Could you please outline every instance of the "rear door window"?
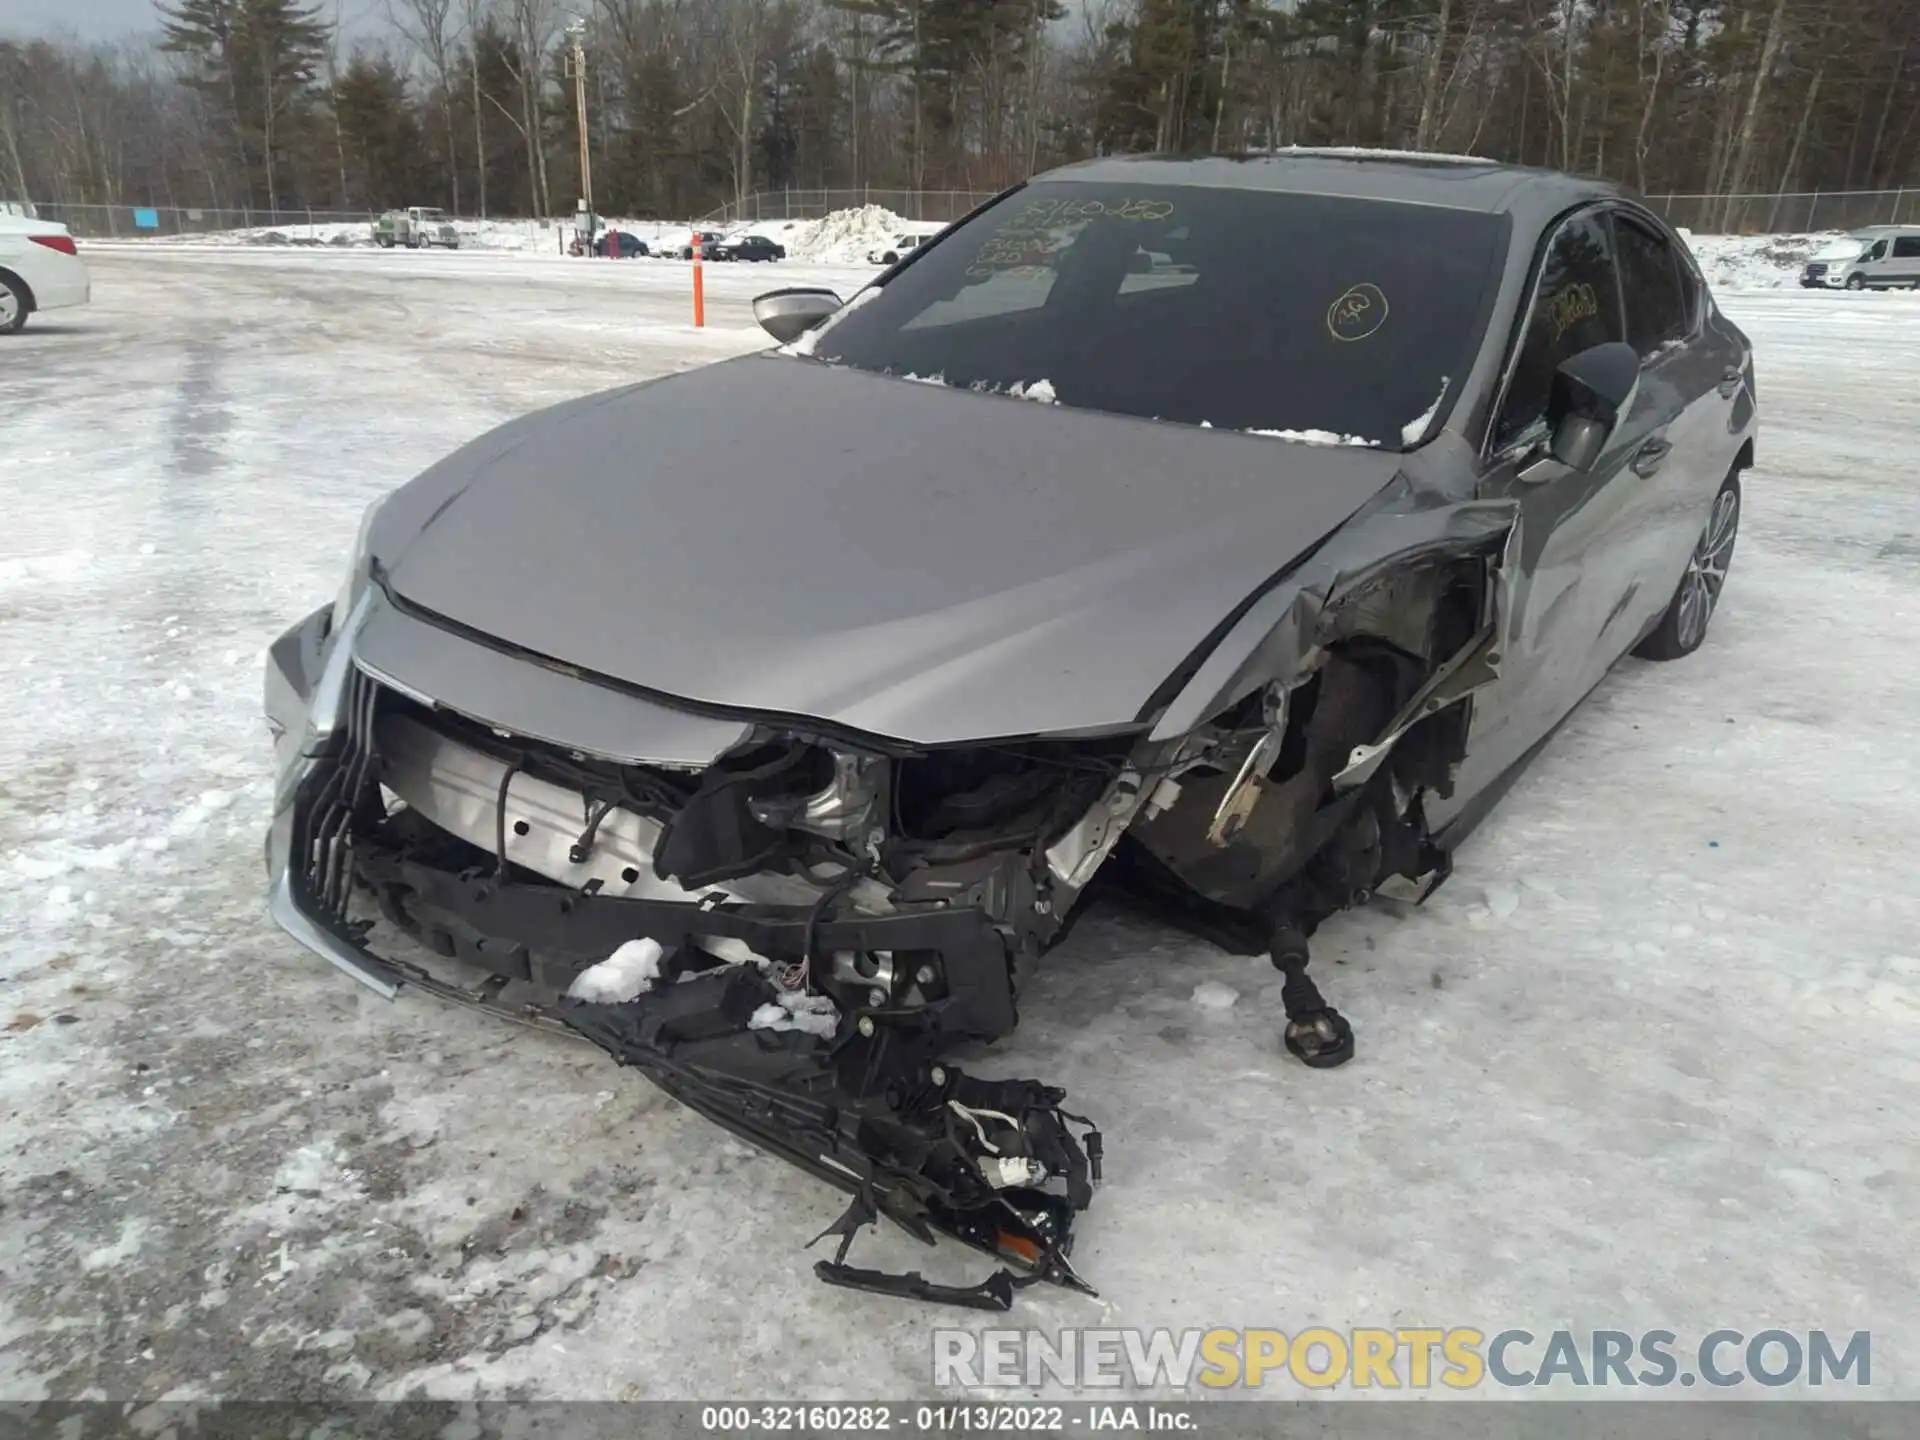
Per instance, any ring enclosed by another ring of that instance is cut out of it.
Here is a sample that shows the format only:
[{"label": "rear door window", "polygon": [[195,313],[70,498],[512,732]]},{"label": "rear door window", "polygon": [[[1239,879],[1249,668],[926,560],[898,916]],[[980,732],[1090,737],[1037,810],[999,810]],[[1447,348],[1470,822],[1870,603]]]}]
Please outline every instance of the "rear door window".
[{"label": "rear door window", "polygon": [[1893,253],[1895,257],[1909,259],[1920,258],[1920,235],[1897,237],[1894,242]]},{"label": "rear door window", "polygon": [[1614,216],[1614,228],[1625,309],[1628,342],[1647,360],[1683,337],[1689,329],[1688,312],[1677,259],[1666,240],[1626,216]]},{"label": "rear door window", "polygon": [[1610,229],[1604,217],[1594,212],[1567,220],[1553,236],[1538,271],[1532,302],[1506,396],[1494,430],[1496,450],[1529,438],[1543,423],[1554,372],[1565,359],[1597,345],[1625,340],[1626,332]]}]

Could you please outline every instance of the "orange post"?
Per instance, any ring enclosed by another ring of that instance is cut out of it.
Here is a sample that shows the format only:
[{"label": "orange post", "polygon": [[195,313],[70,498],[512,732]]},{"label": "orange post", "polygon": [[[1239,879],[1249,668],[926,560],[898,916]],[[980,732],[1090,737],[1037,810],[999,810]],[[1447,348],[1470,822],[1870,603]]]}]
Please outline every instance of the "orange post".
[{"label": "orange post", "polygon": [[693,323],[696,328],[702,328],[704,324],[704,306],[702,252],[700,233],[696,230],[692,234],[693,288]]}]

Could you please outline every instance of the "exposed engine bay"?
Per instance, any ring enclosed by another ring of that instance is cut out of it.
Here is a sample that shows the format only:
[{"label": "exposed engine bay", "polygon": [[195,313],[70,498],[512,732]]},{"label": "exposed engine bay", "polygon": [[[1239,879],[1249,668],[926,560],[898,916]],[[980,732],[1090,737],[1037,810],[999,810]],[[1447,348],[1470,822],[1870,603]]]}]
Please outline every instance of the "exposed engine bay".
[{"label": "exposed engine bay", "polygon": [[[1102,1176],[1101,1134],[1059,1088],[1031,1079],[985,1080],[951,1062],[953,1048],[1010,1033],[1025,980],[1095,888],[1123,894],[1237,952],[1267,954],[1284,975],[1285,1047],[1311,1067],[1334,1067],[1354,1054],[1353,1029],[1308,978],[1309,937],[1326,916],[1386,890],[1421,899],[1448,871],[1424,814],[1428,796],[1447,794],[1465,745],[1472,693],[1497,673],[1492,611],[1499,556],[1487,547],[1402,566],[1356,584],[1323,609],[1291,675],[1255,686],[1185,733],[1156,740],[1145,725],[1097,736],[927,748],[808,727],[760,724],[708,766],[618,761],[515,734],[385,683],[358,664],[344,670],[338,735],[291,795],[291,881],[334,933],[401,982],[586,1038],[701,1113],[851,1193],[835,1256],[815,1268],[830,1284],[996,1310],[1039,1279],[1088,1289],[1071,1265],[1072,1227]],[[884,1215],[926,1241],[944,1231],[1004,1262],[981,1284],[959,1288],[847,1264],[855,1232]],[[410,960],[379,938],[388,926],[439,958]]]}]

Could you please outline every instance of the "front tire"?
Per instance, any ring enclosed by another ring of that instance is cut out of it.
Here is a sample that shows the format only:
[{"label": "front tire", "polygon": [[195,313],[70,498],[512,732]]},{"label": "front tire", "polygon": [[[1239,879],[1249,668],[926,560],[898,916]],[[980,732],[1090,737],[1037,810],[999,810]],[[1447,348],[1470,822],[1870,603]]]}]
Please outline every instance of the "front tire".
[{"label": "front tire", "polygon": [[1716,496],[1705,527],[1673,597],[1657,627],[1632,652],[1637,657],[1659,662],[1687,657],[1702,645],[1724,586],[1736,540],[1742,500],[1738,471],[1730,473]]},{"label": "front tire", "polygon": [[1850,291],[1862,291],[1865,287],[1865,281],[1863,275],[1855,274],[1848,277],[1845,287]]},{"label": "front tire", "polygon": [[6,276],[0,276],[0,335],[8,335],[20,332],[31,311],[31,304],[24,289]]}]

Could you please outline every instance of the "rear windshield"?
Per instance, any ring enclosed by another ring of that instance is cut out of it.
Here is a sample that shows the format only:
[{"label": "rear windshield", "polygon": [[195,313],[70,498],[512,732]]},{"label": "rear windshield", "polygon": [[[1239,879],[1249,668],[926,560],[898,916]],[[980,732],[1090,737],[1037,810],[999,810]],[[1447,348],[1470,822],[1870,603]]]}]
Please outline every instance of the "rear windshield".
[{"label": "rear windshield", "polygon": [[1042,181],[1017,192],[923,248],[916,260],[822,331],[809,351],[817,358],[878,372],[1043,397],[1074,407],[1215,427],[1404,448],[1417,444],[1452,400],[1476,352],[1507,243],[1505,216],[1371,200],[1194,187],[1132,187]]}]

